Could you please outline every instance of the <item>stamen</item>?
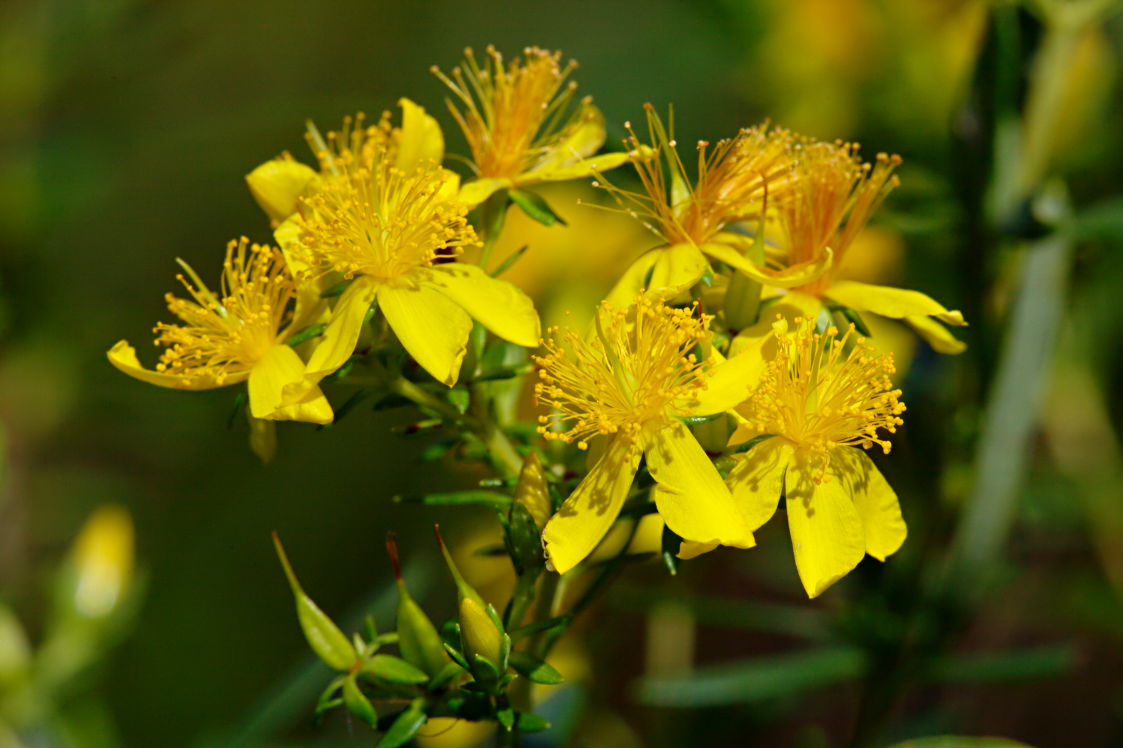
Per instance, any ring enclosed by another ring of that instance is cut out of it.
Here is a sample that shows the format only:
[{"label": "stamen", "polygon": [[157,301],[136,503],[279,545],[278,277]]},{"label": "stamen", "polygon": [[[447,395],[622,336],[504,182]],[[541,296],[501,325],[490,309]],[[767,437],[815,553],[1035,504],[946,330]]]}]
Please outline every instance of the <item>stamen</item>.
[{"label": "stamen", "polygon": [[792,331],[780,317],[774,327],[778,349],[742,413],[759,432],[781,435],[810,452],[817,469],[813,478],[820,483],[825,481],[830,449],[840,446],[855,446],[868,449],[877,444],[887,454],[891,448],[890,442],[878,434],[879,429],[892,434],[903,421],[899,416],[907,409],[899,400],[902,391],[894,388],[889,376],[895,372],[892,354],[877,354],[862,337],[855,336],[853,324],[841,335],[835,326],[818,333],[811,317],[801,319]]},{"label": "stamen", "polygon": [[185,325],[158,323],[153,331],[158,335],[154,344],[166,347],[156,368],[161,372],[180,375],[186,385],[201,377],[213,377],[220,386],[229,375],[248,370],[274,345],[285,336],[281,329],[290,314],[290,301],[295,297],[295,286],[281,253],[277,248],[249,243],[244,237],[228,244],[220,288],[221,298],[209,290],[190,266],[180,261],[189,277],[179,275],[179,279],[192,298],[188,300],[167,294],[168,309],[183,321]]},{"label": "stamen", "polygon": [[540,369],[535,391],[537,402],[552,409],[549,414],[540,416],[538,431],[547,439],[577,444],[578,448],[587,449],[589,439],[599,434],[624,434],[634,438],[645,425],[679,415],[674,403],[705,387],[705,364],[698,361],[693,351],[698,341],[706,337],[709,317],[698,313],[697,305],[687,309],[671,308],[642,297],[630,309],[620,309],[604,303],[597,309],[596,336],[587,340],[569,329],[548,329],[551,339],[542,343],[548,354],[534,357]]}]

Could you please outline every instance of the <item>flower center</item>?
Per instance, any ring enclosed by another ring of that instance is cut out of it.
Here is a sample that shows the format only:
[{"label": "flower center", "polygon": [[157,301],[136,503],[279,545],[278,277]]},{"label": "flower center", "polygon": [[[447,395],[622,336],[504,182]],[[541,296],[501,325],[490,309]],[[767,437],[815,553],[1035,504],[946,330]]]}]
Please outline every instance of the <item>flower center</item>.
[{"label": "flower center", "polygon": [[782,319],[774,324],[777,346],[775,357],[767,366],[759,384],[742,411],[749,422],[761,432],[781,435],[812,453],[818,466],[816,481],[823,482],[830,449],[840,446],[855,446],[867,449],[876,444],[888,454],[891,443],[878,435],[878,428],[892,434],[903,421],[899,416],[906,409],[889,377],[895,371],[892,354],[878,354],[860,337],[855,337],[853,324],[840,337],[838,329],[832,326],[823,332],[816,331],[812,318],[803,318],[792,331]]},{"label": "flower center", "polygon": [[675,402],[705,387],[704,366],[693,352],[698,342],[706,336],[709,317],[695,314],[697,308],[675,309],[641,297],[630,309],[618,309],[604,302],[597,310],[596,335],[586,340],[570,329],[551,328],[552,340],[542,342],[548,354],[535,357],[540,379],[535,388],[537,402],[555,411],[539,417],[538,431],[547,439],[575,442],[580,449],[588,448],[587,440],[595,435],[623,433],[633,437],[647,424],[676,415]]},{"label": "flower center", "polygon": [[301,240],[312,277],[336,270],[349,279],[360,273],[386,282],[398,279],[415,269],[456,257],[466,245],[475,244],[476,236],[466,219],[467,207],[455,200],[449,174],[436,164],[421,164],[410,174],[394,166],[397,147],[391,138],[376,135],[360,138],[331,159],[336,175],[327,177],[317,193],[300,201]]},{"label": "flower center", "polygon": [[501,53],[489,45],[484,65],[480,65],[470,48],[465,50],[464,65],[453,68],[449,78],[434,66],[432,70],[449,88],[460,102],[462,109],[449,100],[448,107],[466,137],[479,177],[513,178],[532,169],[556,144],[560,136],[581,114],[580,107],[573,108],[577,83],[565,81],[577,64],[571,60],[563,67],[560,52],[550,52],[537,48],[526,48],[522,60],[517,58],[505,67]]},{"label": "flower center", "polygon": [[244,238],[229,242],[221,280],[221,299],[213,294],[186,263],[180,261],[188,277],[181,274],[178,278],[193,299],[182,299],[169,294],[166,298],[169,310],[183,321],[185,325],[158,323],[154,330],[157,335],[155,344],[166,347],[157,366],[158,371],[179,375],[187,381],[204,376],[213,377],[220,386],[228,375],[248,370],[278,341],[280,328],[288,312],[289,301],[295,297],[295,286],[282,254],[274,247],[251,244]]},{"label": "flower center", "polygon": [[902,160],[897,155],[878,154],[873,165],[860,161],[857,143],[812,143],[794,146],[789,182],[791,187],[779,202],[778,217],[790,265],[819,260],[828,247],[833,251],[833,262],[826,274],[799,290],[818,296],[828,287],[842,261],[845,251],[885,198],[900,182],[893,172]]},{"label": "flower center", "polygon": [[667,127],[650,104],[645,104],[650,146],[643,145],[629,123],[626,147],[636,155],[632,160],[644,188],[644,192],[633,192],[621,189],[602,179],[597,184],[612,193],[625,210],[669,243],[705,243],[726,225],[740,221],[759,219],[766,210],[768,199],[782,190],[788,179],[788,151],[792,136],[787,130],[769,128],[767,124],[742,130],[733,138],[720,141],[711,149],[708,141],[698,142],[698,177],[692,185],[677,151],[672,122]]}]

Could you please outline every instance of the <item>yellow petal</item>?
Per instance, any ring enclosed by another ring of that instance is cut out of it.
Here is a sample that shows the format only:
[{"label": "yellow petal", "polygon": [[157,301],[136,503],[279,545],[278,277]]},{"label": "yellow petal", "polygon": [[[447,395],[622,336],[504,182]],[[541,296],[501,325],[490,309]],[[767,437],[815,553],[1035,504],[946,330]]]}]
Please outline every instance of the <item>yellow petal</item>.
[{"label": "yellow petal", "polygon": [[633,555],[656,553],[661,552],[664,523],[658,513],[646,514],[638,520],[631,518],[622,518],[613,524],[602,540],[586,558],[587,563],[597,563],[614,559],[622,553]]},{"label": "yellow petal", "polygon": [[538,174],[574,164],[592,155],[604,144],[606,137],[605,121],[602,113],[591,101],[585,100],[580,105],[574,117],[566,127],[558,134],[556,143],[550,147],[549,151],[530,171]]},{"label": "yellow petal", "polygon": [[165,388],[194,391],[211,389],[241,382],[249,378],[249,371],[238,372],[227,375],[220,384],[214,376],[200,376],[186,379],[182,376],[170,374],[144,368],[138,360],[135,349],[124,340],[120,340],[107,353],[107,357],[111,364],[124,373],[136,379]]},{"label": "yellow petal", "polygon": [[308,166],[287,157],[281,157],[266,162],[257,167],[245,177],[248,186],[254,198],[270,219],[274,228],[296,212],[298,198],[312,187],[319,179],[317,172]]},{"label": "yellow petal", "polygon": [[766,363],[758,350],[747,350],[742,353],[711,366],[705,379],[706,389],[702,391],[683,404],[690,409],[691,415],[709,415],[729,410],[745,401],[750,393],[756,386]]},{"label": "yellow petal", "polygon": [[456,383],[472,324],[471,318],[459,305],[442,292],[424,284],[413,288],[382,286],[378,293],[379,307],[405,349],[434,378],[450,387]]},{"label": "yellow petal", "polygon": [[610,304],[616,307],[621,308],[629,306],[644,291],[644,280],[653,267],[663,249],[661,248],[646,252],[637,259],[626,269],[605,299]]},{"label": "yellow petal", "polygon": [[566,573],[588,556],[604,537],[615,520],[626,498],[639,463],[641,451],[634,442],[626,437],[615,437],[608,446],[604,455],[584,478],[543,530],[543,540],[549,559],[558,573]]},{"label": "yellow petal", "polygon": [[966,351],[967,345],[958,339],[945,327],[937,321],[927,316],[907,316],[903,320],[918,333],[936,352],[951,355],[956,355]]},{"label": "yellow petal", "polygon": [[285,398],[286,387],[295,384],[299,386],[304,380],[305,365],[291,347],[282,344],[273,346],[251,370],[248,384],[250,413],[254,418],[265,420],[291,420],[323,424],[332,422],[333,414],[330,405],[317,385],[312,385],[304,390],[300,398],[295,400]]},{"label": "yellow petal", "polygon": [[797,570],[809,597],[815,598],[858,565],[865,554],[865,541],[862,520],[844,483],[828,472],[828,481],[816,484],[813,479],[814,468],[807,464],[803,456],[798,455],[789,463],[786,481],[787,512]]},{"label": "yellow petal", "polygon": [[862,283],[854,281],[835,281],[827,290],[825,295],[835,301],[858,311],[866,311],[883,316],[897,319],[915,316],[931,316],[952,325],[962,326],[967,325],[960,312],[948,310],[932,298],[918,291]]},{"label": "yellow petal", "polygon": [[832,455],[831,473],[851,497],[862,520],[865,538],[865,549],[868,554],[882,561],[900,548],[907,536],[907,529],[903,519],[897,495],[865,451],[853,447],[839,448]]},{"label": "yellow petal", "polygon": [[491,277],[478,266],[465,263],[450,263],[433,267],[423,275],[422,283],[436,289],[457,303],[472,317],[501,338],[529,348],[537,347],[540,335],[540,322],[532,300],[512,283]]},{"label": "yellow petal", "polygon": [[506,178],[482,178],[461,185],[457,199],[471,207],[482,203],[498,190],[513,187],[512,180]]},{"label": "yellow petal", "polygon": [[332,313],[330,321],[306,366],[303,386],[291,385],[285,388],[285,398],[290,401],[300,401],[311,387],[344,364],[352,355],[368,310],[375,298],[378,285],[367,277],[358,277],[344,292]]},{"label": "yellow petal", "polygon": [[789,442],[781,437],[771,437],[757,444],[747,452],[736,456],[736,461],[727,481],[735,501],[749,527],[754,530],[762,526],[774,515],[783,493],[785,477],[793,451]]},{"label": "yellow petal", "polygon": [[556,182],[593,177],[610,170],[630,161],[631,155],[625,152],[611,152],[584,159],[562,166],[546,168],[537,168],[516,178],[515,182],[520,186],[527,186],[544,182]]},{"label": "yellow petal", "polygon": [[718,237],[724,241],[707,242],[699,247],[703,253],[732,267],[742,274],[764,285],[779,288],[791,288],[801,286],[811,282],[822,276],[831,267],[833,255],[828,248],[820,258],[790,266],[780,271],[773,271],[757,265],[730,243],[741,244],[752,241],[747,238],[729,234],[723,234]]},{"label": "yellow petal", "polygon": [[249,440],[250,448],[263,464],[269,464],[275,456],[277,440],[276,435],[276,422],[271,420],[264,420],[256,418],[247,412],[247,417],[249,424]]},{"label": "yellow petal", "polygon": [[444,156],[444,139],[439,125],[435,119],[426,113],[425,109],[407,98],[401,98],[398,103],[402,110],[402,127],[397,133],[398,143],[397,167],[408,174],[412,173],[421,165],[432,162],[440,163]]},{"label": "yellow petal", "polygon": [[752,547],[756,542],[734,503],[733,498],[710,459],[686,427],[675,421],[668,426],[650,429],[645,435],[645,454],[648,468],[656,483],[652,491],[657,508],[669,528],[685,540],[703,543],[714,543],[744,548]]},{"label": "yellow petal", "polygon": [[688,560],[692,559],[716,549],[720,544],[715,542],[709,543],[700,543],[692,541],[683,541],[680,545],[679,551],[676,555],[679,559]]},{"label": "yellow petal", "polygon": [[756,349],[765,360],[770,360],[775,354],[773,326],[779,316],[788,321],[789,325],[793,325],[800,318],[809,316],[816,317],[822,308],[822,302],[818,298],[802,292],[791,291],[781,296],[777,301],[761,311],[757,322],[739,332],[731,343],[729,352],[732,357]]}]

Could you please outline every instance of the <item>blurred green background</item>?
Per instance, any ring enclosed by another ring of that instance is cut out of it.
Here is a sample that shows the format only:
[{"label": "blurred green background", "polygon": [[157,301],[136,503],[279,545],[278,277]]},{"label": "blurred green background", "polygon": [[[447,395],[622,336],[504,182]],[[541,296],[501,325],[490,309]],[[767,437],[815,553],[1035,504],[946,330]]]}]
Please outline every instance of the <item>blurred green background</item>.
[{"label": "blurred green background", "polygon": [[[141,385],[110,368],[103,352],[118,339],[145,342],[173,283],[175,257],[211,269],[232,236],[268,239],[268,225],[244,186],[243,174],[285,148],[307,159],[301,135],[306,117],[330,128],[347,112],[378,112],[408,95],[443,120],[452,153],[465,150],[442,106],[444,92],[427,68],[457,64],[463,47],[493,44],[511,56],[527,44],[559,49],[581,62],[575,77],[606,113],[612,146],[646,103],[673,104],[681,143],[718,138],[766,118],[814,137],[858,139],[866,153],[900,152],[902,183],[882,212],[892,258],[875,261],[875,271],[965,311],[970,352],[953,360],[918,349],[904,384],[910,419],[885,470],[901,495],[911,540],[883,570],[870,562],[821,601],[802,600],[783,527],[772,522],[752,553],[713,553],[670,581],[657,566],[629,570],[629,584],[593,615],[582,654],[596,678],[558,707],[591,745],[742,745],[750,734],[761,744],[841,745],[870,712],[886,742],[940,732],[1002,735],[1039,745],[1117,745],[1123,742],[1123,486],[1117,428],[1123,396],[1123,210],[1119,59],[1123,30],[1118,14],[1082,30],[1066,60],[1047,172],[1064,177],[1076,217],[1065,228],[1074,248],[1071,278],[1056,274],[1064,302],[1055,367],[1025,407],[1036,413],[1009,541],[986,590],[949,611],[917,592],[947,557],[970,487],[979,426],[1026,255],[1044,231],[1028,203],[1003,222],[987,219],[984,206],[1003,114],[1019,111],[1044,34],[1037,16],[1013,5],[905,0],[665,0],[544,3],[8,0],[0,10],[0,424],[4,457],[0,498],[0,599],[18,613],[35,641],[49,624],[51,578],[88,515],[107,501],[125,505],[135,521],[140,589],[136,617],[120,644],[60,696],[70,731],[39,732],[36,745],[112,746],[371,744],[372,738],[340,716],[312,727],[311,703],[328,674],[306,652],[267,533],[279,531],[306,587],[329,613],[389,612],[384,532],[397,528],[415,590],[439,613],[453,602],[433,559],[427,524],[439,518],[462,544],[477,516],[390,503],[392,495],[461,486],[473,476],[420,460],[422,442],[389,433],[409,423],[408,412],[357,413],[327,431],[286,423],[275,463],[263,468],[246,447],[245,425],[225,428],[234,392],[178,393]],[[646,625],[648,641],[678,652],[699,627],[698,662],[750,662],[702,688],[633,679],[661,672],[634,634]],[[917,636],[939,652],[921,666],[902,653]],[[559,250],[596,254],[591,231]]]}]

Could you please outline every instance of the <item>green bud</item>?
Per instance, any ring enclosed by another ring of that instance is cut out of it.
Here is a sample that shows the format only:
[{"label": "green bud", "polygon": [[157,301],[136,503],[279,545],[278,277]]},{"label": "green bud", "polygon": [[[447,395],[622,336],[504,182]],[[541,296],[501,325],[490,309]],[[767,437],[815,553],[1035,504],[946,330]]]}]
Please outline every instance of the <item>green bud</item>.
[{"label": "green bud", "polygon": [[402,659],[389,655],[379,654],[374,656],[362,664],[359,672],[365,677],[392,683],[411,685],[416,685],[424,683],[429,680],[429,676],[423,671]]},{"label": "green bud", "polygon": [[462,597],[459,606],[459,615],[462,637],[467,655],[470,661],[477,655],[481,656],[501,667],[503,656],[502,636],[488,612],[475,600],[469,597]]},{"label": "green bud", "polygon": [[399,649],[404,659],[410,663],[417,666],[431,677],[437,675],[449,661],[439,634],[436,628],[422,609],[411,597],[401,575],[397,549],[395,540],[392,534],[387,539],[387,548],[397,581],[399,597],[396,619]]},{"label": "green bud", "polygon": [[461,575],[440,535],[439,527],[435,526],[435,532],[444,558],[458,589],[460,630],[465,655],[470,663],[478,655],[490,661],[501,671],[506,669],[506,657],[509,650],[509,641],[503,629],[502,623],[495,611]]},{"label": "green bud", "polygon": [[354,675],[350,675],[343,683],[343,695],[344,703],[350,711],[371,726],[376,726],[378,717],[377,712],[369,700],[357,685]]},{"label": "green bud", "polygon": [[549,490],[543,466],[536,452],[530,451],[524,459],[515,492],[515,502],[526,507],[538,528],[543,529],[552,515],[552,507],[550,499]]},{"label": "green bud", "polygon": [[277,534],[273,532],[273,541],[279,558],[294,595],[300,625],[309,644],[318,657],[330,667],[338,671],[348,671],[358,658],[356,651],[352,644],[335,624],[304,592],[297,579]]}]

